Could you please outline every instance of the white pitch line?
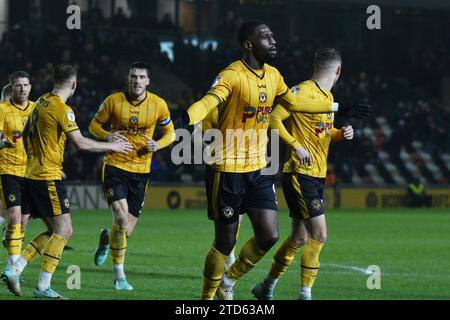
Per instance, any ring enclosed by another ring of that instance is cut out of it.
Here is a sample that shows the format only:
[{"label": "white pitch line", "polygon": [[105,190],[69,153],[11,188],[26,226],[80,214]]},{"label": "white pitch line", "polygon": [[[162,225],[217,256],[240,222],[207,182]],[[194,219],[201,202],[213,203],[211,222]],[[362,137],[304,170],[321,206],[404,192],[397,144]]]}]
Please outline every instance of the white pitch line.
[{"label": "white pitch line", "polygon": [[357,266],[345,265],[338,264],[332,263],[321,263],[321,266],[335,267],[336,268],[348,270],[352,270],[360,272],[368,275],[372,274],[372,272],[370,269],[358,267]]}]

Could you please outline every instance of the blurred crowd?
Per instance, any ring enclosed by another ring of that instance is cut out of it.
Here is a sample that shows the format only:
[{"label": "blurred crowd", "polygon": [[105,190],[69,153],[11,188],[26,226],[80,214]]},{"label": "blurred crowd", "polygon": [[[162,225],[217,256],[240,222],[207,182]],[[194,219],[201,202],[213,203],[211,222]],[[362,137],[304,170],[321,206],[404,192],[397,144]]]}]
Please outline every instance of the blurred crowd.
[{"label": "blurred crowd", "polygon": [[[166,72],[174,75],[190,87],[190,93],[175,97],[166,96],[176,128],[181,126],[181,112],[205,93],[219,71],[241,55],[234,39],[236,24],[221,21],[217,34],[219,46],[215,51],[211,45],[203,49],[186,40],[175,28],[168,16],[162,21],[146,21],[145,29],[119,11],[107,27],[103,27],[104,20],[100,13],[93,11],[89,17],[92,27],[72,32],[61,31],[50,25],[38,28],[19,25],[4,34],[0,43],[0,72],[2,85],[6,84],[8,73],[20,69],[29,72],[32,77],[32,101],[51,88],[51,69],[55,63],[66,62],[76,64],[79,69],[78,90],[68,103],[74,108],[78,123],[84,135],[88,135],[87,128],[102,101],[113,92],[126,89],[126,69],[131,62],[141,60],[156,65]],[[370,176],[364,169],[364,164],[379,161],[377,155],[382,151],[389,153],[392,158],[397,158],[402,147],[412,152],[411,141],[420,141],[427,152],[437,157],[445,153],[450,153],[450,133],[448,125],[450,118],[450,106],[439,97],[439,85],[441,78],[450,76],[449,43],[437,48],[428,48],[424,50],[405,50],[401,56],[392,55],[392,59],[384,60],[388,55],[384,53],[383,64],[367,66],[364,62],[368,53],[363,48],[342,50],[343,60],[343,73],[333,92],[336,101],[352,100],[370,102],[375,108],[375,115],[367,122],[351,122],[356,131],[355,141],[332,145],[329,160],[335,183],[351,183],[354,172],[362,177],[365,183],[371,183]],[[318,47],[305,45],[297,38],[288,43],[278,43],[278,56],[275,64],[284,76],[287,85],[293,85],[307,79],[311,75],[314,52]],[[203,180],[203,165],[173,165],[170,159],[170,147],[155,154],[152,165],[152,181],[171,182],[198,182]],[[69,144],[64,166],[69,181],[97,181],[100,177],[102,157],[96,154],[80,154]],[[159,29],[173,36],[173,61],[162,51],[157,36]],[[388,137],[379,127],[376,117],[384,117],[393,131]],[[367,137],[363,130],[368,125],[376,138]],[[336,128],[349,120],[336,118]],[[449,183],[447,171],[445,181],[431,181],[442,183]],[[166,85],[153,78],[160,88]]]}]

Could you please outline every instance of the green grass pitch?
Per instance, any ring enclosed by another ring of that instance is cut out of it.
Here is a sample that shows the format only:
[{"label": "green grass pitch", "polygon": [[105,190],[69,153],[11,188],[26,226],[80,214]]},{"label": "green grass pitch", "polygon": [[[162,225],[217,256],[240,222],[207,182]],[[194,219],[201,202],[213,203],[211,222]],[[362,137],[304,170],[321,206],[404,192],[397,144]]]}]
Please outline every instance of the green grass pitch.
[{"label": "green grass pitch", "polygon": [[[341,210],[327,211],[328,240],[321,254],[321,268],[313,290],[313,299],[449,299],[450,278],[449,237],[450,213],[446,210],[409,210],[405,209],[391,210]],[[148,210],[143,212],[133,235],[128,241],[125,269],[129,281],[136,290],[129,292],[117,292],[112,289],[113,276],[110,259],[101,267],[96,267],[93,262],[93,252],[97,244],[99,228],[106,226],[110,228],[111,218],[109,211],[100,211],[76,211],[72,213],[74,234],[69,244],[74,247],[75,251],[65,251],[61,262],[54,276],[52,288],[71,299],[100,299],[197,300],[200,294],[204,258],[213,240],[213,225],[206,217],[204,210]],[[235,299],[253,299],[250,292],[252,285],[263,279],[271,263],[274,250],[288,234],[290,227],[290,220],[286,211],[280,211],[280,241],[259,263],[254,269],[240,280],[235,287]],[[296,299],[299,282],[299,260],[298,256],[285,275],[278,283],[275,293],[275,299]],[[22,286],[23,297],[18,298],[11,295],[4,284],[0,283],[0,300],[17,299],[30,299],[37,280],[41,258],[26,268],[23,277],[27,283]],[[66,272],[69,265],[78,265],[81,270],[81,290],[69,290],[65,284],[70,275]],[[363,271],[371,265],[379,265],[381,272],[381,289],[367,289],[368,275]],[[249,219],[245,217],[238,242],[238,248],[252,235]],[[27,241],[44,228],[41,221],[31,221],[26,236]],[[1,250],[0,257],[2,261],[6,260],[5,250]]]}]

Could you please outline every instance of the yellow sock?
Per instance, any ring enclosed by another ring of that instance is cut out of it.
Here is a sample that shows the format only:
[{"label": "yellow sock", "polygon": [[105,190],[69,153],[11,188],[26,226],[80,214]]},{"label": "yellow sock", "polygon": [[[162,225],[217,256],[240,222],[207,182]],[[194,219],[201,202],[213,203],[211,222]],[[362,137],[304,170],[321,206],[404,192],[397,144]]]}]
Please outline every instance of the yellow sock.
[{"label": "yellow sock", "polygon": [[113,264],[123,264],[124,262],[126,249],[127,245],[126,228],[120,228],[120,226],[116,224],[113,224],[111,230],[109,238],[110,247],[110,251],[112,259]]},{"label": "yellow sock", "polygon": [[203,285],[201,297],[202,300],[212,300],[220,283],[222,276],[227,256],[221,253],[212,246],[206,257],[205,261],[203,277]]},{"label": "yellow sock", "polygon": [[240,252],[239,257],[236,261],[230,268],[227,272],[228,278],[233,281],[237,281],[241,277],[252,269],[261,258],[265,255],[266,251],[259,248],[254,237],[245,243]]},{"label": "yellow sock", "polygon": [[43,254],[44,249],[51,235],[48,231],[47,231],[38,235],[31,240],[25,248],[21,254],[24,259],[29,263],[30,263],[34,260],[39,256]]},{"label": "yellow sock", "polygon": [[302,286],[312,287],[318,272],[320,264],[319,263],[319,258],[320,252],[324,244],[313,239],[309,239],[305,245],[305,247],[301,256],[301,280]]},{"label": "yellow sock", "polygon": [[6,249],[9,257],[10,256],[16,255],[16,256],[20,255],[21,250],[22,248],[22,244],[21,225],[19,224],[8,224],[6,230]]},{"label": "yellow sock", "polygon": [[41,267],[41,271],[53,274],[60,261],[64,248],[68,241],[63,237],[59,235],[54,233],[49,239],[44,249],[43,254],[43,261]]},{"label": "yellow sock", "polygon": [[277,250],[275,254],[274,253],[274,258],[269,274],[273,279],[277,279],[281,277],[285,272],[294,259],[296,254],[301,247],[295,243],[288,237],[281,245]]}]

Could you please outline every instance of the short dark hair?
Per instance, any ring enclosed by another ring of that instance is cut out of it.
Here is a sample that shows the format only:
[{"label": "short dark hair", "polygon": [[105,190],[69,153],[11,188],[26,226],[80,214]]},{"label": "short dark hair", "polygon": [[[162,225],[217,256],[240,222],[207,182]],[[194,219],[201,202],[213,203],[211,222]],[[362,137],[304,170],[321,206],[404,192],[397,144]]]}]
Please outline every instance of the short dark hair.
[{"label": "short dark hair", "polygon": [[330,67],[330,65],[334,62],[342,63],[342,59],[339,50],[338,50],[334,48],[322,48],[317,50],[315,54],[314,65],[314,69],[317,70],[324,70]]},{"label": "short dark hair", "polygon": [[57,85],[62,84],[68,81],[73,77],[77,77],[77,69],[73,66],[69,64],[57,64],[53,69],[52,74],[52,78],[53,82]]},{"label": "short dark hair", "polygon": [[9,82],[11,86],[13,85],[15,81],[19,78],[27,78],[30,82],[30,76],[27,72],[23,71],[16,71],[9,75]]},{"label": "short dark hair", "polygon": [[128,73],[133,69],[145,69],[147,73],[147,76],[150,77],[150,69],[149,65],[145,63],[140,61],[136,61],[131,64],[128,69]]},{"label": "short dark hair", "polygon": [[241,46],[244,42],[244,41],[248,40],[253,36],[255,32],[255,28],[261,25],[265,25],[265,23],[259,20],[249,20],[251,21],[244,22],[240,27],[238,31],[238,41]]}]

